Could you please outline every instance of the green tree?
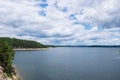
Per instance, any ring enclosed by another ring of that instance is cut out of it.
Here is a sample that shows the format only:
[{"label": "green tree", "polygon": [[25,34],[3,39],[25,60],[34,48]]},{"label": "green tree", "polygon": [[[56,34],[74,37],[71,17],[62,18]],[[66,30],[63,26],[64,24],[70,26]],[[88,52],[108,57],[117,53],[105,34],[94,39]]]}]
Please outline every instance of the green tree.
[{"label": "green tree", "polygon": [[48,47],[40,43],[35,41],[25,40],[18,39],[14,38],[2,37],[0,37],[0,40],[2,40],[6,42],[13,48],[44,48]]},{"label": "green tree", "polygon": [[12,62],[14,58],[14,52],[12,48],[10,47],[12,46],[10,46],[5,42],[1,40],[0,41],[0,64],[4,69],[4,73],[5,71],[10,78],[12,75]]}]

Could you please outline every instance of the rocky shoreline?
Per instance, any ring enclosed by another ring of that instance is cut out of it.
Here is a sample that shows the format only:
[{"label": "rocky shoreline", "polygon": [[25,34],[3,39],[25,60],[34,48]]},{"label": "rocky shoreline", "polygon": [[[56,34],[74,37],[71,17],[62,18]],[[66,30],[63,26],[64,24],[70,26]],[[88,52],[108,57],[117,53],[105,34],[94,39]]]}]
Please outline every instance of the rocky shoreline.
[{"label": "rocky shoreline", "polygon": [[13,69],[13,73],[12,77],[8,77],[6,73],[3,72],[4,68],[0,66],[0,80],[20,80],[20,79],[18,75],[14,66],[12,67]]}]

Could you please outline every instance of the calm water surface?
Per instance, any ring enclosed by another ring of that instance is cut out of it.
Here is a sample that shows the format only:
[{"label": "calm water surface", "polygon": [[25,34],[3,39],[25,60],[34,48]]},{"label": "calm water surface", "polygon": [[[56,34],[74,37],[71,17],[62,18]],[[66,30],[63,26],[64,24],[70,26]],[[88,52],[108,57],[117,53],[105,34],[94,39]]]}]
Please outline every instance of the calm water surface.
[{"label": "calm water surface", "polygon": [[18,72],[23,80],[120,80],[120,54],[119,52],[120,48],[91,48],[73,47],[64,47],[60,48],[49,48],[48,50],[40,51],[16,51],[15,53],[14,65],[15,63]]}]

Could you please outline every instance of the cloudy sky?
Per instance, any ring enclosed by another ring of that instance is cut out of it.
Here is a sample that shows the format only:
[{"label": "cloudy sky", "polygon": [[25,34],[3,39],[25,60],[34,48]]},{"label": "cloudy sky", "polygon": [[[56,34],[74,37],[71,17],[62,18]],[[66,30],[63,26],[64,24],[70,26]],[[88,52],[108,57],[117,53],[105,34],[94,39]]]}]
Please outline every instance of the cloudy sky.
[{"label": "cloudy sky", "polygon": [[35,40],[40,42],[44,44],[65,45],[120,45],[120,0],[0,0],[0,37],[13,37],[23,39]]}]

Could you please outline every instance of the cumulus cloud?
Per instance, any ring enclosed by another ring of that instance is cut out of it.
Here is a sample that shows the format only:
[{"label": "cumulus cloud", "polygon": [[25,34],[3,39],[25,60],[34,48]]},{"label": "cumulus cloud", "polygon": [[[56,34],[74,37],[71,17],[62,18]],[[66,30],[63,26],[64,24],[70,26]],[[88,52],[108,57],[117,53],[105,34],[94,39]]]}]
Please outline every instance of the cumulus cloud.
[{"label": "cumulus cloud", "polygon": [[0,36],[3,37],[14,37],[24,39],[28,39],[35,40],[41,42],[45,44],[49,44],[60,45],[58,44],[65,45],[98,45],[119,45],[120,43],[120,7],[119,5],[120,1],[118,0],[81,0],[77,1],[73,0],[18,0],[0,0]]}]

